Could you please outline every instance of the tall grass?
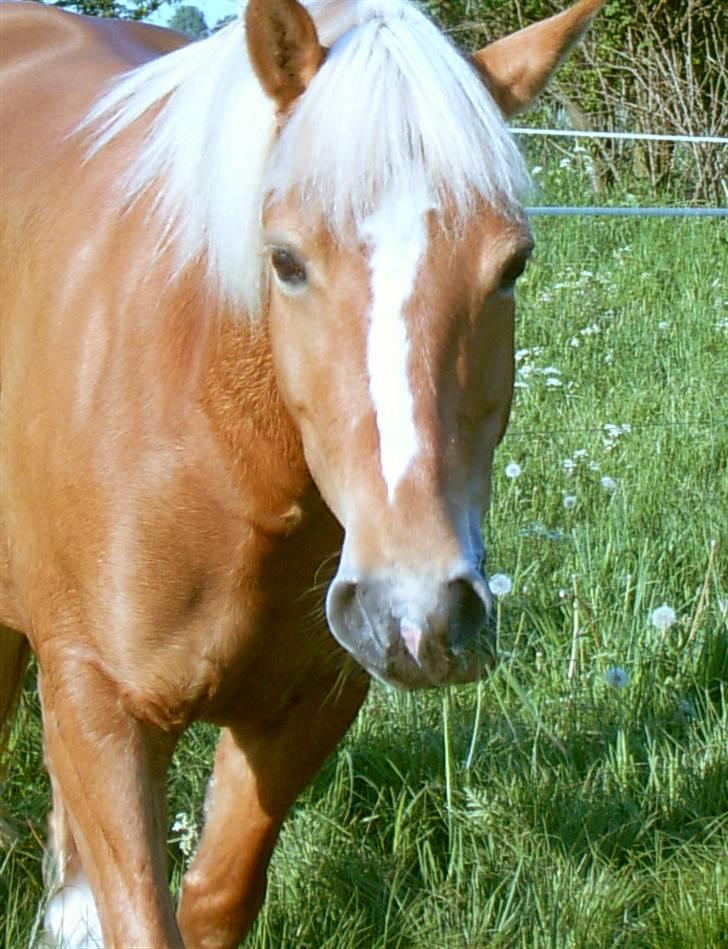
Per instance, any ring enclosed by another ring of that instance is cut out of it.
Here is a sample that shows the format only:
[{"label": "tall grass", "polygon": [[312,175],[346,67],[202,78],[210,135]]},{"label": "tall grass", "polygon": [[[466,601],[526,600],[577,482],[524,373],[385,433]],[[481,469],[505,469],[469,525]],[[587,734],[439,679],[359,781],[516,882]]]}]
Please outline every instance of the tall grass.
[{"label": "tall grass", "polygon": [[[517,390],[510,430],[496,457],[492,510],[486,527],[491,569],[510,576],[513,590],[498,601],[502,665],[486,682],[441,692],[403,696],[377,686],[349,736],[291,813],[273,860],[268,898],[248,945],[257,949],[373,947],[719,947],[728,935],[728,637],[727,633],[728,389],[728,286],[717,265],[728,239],[726,226],[712,221],[539,220],[534,225],[539,251],[520,289]],[[37,698],[29,681],[15,742],[15,760],[5,798],[25,827],[21,841],[0,860],[0,945],[26,946],[41,898],[40,868],[48,788],[41,764]],[[215,732],[194,728],[178,751],[170,778],[170,855],[176,886],[194,840]],[[658,623],[662,604],[674,612],[674,622]],[[517,478],[505,474],[513,461],[521,468]]]}]

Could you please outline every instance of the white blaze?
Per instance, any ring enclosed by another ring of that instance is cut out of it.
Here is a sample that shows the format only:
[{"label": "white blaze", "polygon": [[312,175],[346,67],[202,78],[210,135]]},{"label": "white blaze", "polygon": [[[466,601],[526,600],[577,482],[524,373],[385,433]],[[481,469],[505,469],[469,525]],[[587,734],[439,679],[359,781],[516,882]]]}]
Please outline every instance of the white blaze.
[{"label": "white blaze", "polygon": [[409,381],[409,355],[410,345],[403,310],[414,288],[419,263],[427,243],[426,214],[433,204],[425,192],[406,189],[385,197],[377,210],[364,221],[361,234],[371,249],[369,261],[372,300],[369,316],[370,321],[367,348],[367,364],[370,389],[379,436],[381,470],[391,503],[399,483],[419,450],[419,440],[414,419],[414,401]]}]

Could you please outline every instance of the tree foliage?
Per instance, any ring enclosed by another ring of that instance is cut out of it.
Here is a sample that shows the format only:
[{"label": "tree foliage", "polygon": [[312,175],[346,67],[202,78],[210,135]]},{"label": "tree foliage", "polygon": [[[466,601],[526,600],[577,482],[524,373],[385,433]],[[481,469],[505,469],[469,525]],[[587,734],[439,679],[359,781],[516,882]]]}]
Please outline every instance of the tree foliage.
[{"label": "tree foliage", "polygon": [[191,5],[182,5],[177,7],[174,13],[168,21],[169,28],[184,34],[193,39],[199,39],[209,35],[210,32],[203,14],[198,7]]},{"label": "tree foliage", "polygon": [[169,2],[169,0],[125,0],[121,3],[116,0],[53,0],[52,5],[82,14],[110,18],[141,20],[145,19]]}]

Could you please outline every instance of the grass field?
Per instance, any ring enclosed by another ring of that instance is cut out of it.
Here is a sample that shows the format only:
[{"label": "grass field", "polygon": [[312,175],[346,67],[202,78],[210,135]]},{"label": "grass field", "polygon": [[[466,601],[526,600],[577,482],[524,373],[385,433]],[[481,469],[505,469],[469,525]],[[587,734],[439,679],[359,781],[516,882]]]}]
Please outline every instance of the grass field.
[{"label": "grass field", "polygon": [[[268,899],[248,946],[258,949],[528,947],[715,947],[728,945],[728,280],[728,227],[715,221],[537,220],[534,225],[539,251],[520,289],[517,391],[509,434],[497,454],[491,512],[486,528],[491,572],[509,577],[511,590],[497,599],[502,661],[499,670],[481,685],[409,696],[377,688],[345,742],[292,812],[273,861]],[[0,944],[13,949],[29,944],[42,894],[40,875],[48,785],[41,764],[37,697],[29,681],[21,713],[6,801],[25,829],[24,838],[0,860]],[[170,857],[176,885],[194,842],[214,734],[205,727],[191,731],[177,755],[170,779]]]}]

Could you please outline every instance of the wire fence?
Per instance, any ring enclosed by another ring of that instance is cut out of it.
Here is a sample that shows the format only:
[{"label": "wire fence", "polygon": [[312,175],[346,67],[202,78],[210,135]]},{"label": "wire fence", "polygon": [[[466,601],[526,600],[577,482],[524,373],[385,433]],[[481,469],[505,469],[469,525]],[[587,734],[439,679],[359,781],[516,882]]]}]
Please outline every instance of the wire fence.
[{"label": "wire fence", "polygon": [[[574,217],[689,218],[728,218],[728,208],[713,207],[637,207],[579,206],[531,206],[526,209],[530,216]],[[664,142],[694,144],[728,145],[728,138],[713,136],[653,134],[530,128],[521,127],[510,129],[516,135],[566,138]],[[590,427],[564,428],[549,430],[525,430],[511,429],[508,434],[509,440],[520,438],[554,438],[575,433],[603,434],[603,426]],[[686,428],[698,429],[715,428],[715,422],[692,419],[673,422],[648,422],[631,425],[631,430],[664,430]],[[718,426],[728,426],[728,418],[718,420]]]},{"label": "wire fence", "polygon": [[530,206],[525,209],[530,216],[577,217],[587,216],[596,217],[639,217],[662,218],[728,218],[728,208],[680,207],[640,207],[624,206],[620,207],[598,206]]},{"label": "wire fence", "polygon": [[[707,420],[693,419],[668,422],[647,422],[629,423],[629,433],[672,430],[688,428],[694,430],[701,429],[708,429],[716,431],[728,431],[728,417],[715,420]],[[545,430],[508,428],[508,439],[527,437],[531,439],[536,438],[545,438],[554,439],[558,437],[574,434],[605,434],[607,428],[603,425],[600,426],[591,426],[560,428]]]},{"label": "wire fence", "polygon": [[[569,217],[621,217],[670,218],[710,218],[717,219],[728,218],[728,207],[656,207],[614,206],[555,206],[543,205],[526,207],[527,213],[532,216]],[[531,128],[527,127],[516,127],[511,130],[514,135],[583,139],[664,142],[681,143],[693,145],[706,144],[727,146],[728,138],[718,136],[679,134],[663,134]]]},{"label": "wire fence", "polygon": [[546,129],[523,127],[511,128],[513,134],[528,136],[579,138],[612,140],[668,142],[692,144],[713,144],[728,145],[728,138],[713,136],[698,136],[687,134],[665,134],[570,130],[558,129]]}]

